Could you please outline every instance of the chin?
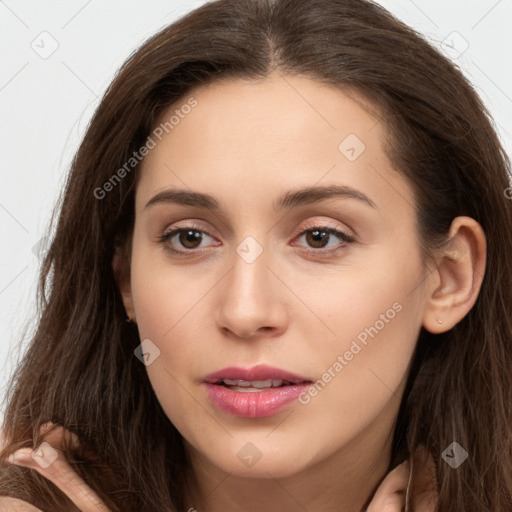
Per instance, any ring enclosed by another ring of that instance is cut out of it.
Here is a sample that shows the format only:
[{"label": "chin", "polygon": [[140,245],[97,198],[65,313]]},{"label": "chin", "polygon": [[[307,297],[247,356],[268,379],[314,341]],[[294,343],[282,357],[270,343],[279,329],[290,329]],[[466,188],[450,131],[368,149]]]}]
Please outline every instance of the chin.
[{"label": "chin", "polygon": [[[298,450],[290,448],[289,451],[272,452],[272,448],[265,448],[260,442],[260,448],[254,443],[249,442],[237,443],[235,448],[223,450],[222,454],[218,453],[212,454],[205,454],[211,463],[223,471],[237,477],[266,479],[271,478],[283,478],[291,476],[306,468],[310,464],[305,460],[297,459],[297,454]],[[311,465],[315,461],[309,461]]]}]

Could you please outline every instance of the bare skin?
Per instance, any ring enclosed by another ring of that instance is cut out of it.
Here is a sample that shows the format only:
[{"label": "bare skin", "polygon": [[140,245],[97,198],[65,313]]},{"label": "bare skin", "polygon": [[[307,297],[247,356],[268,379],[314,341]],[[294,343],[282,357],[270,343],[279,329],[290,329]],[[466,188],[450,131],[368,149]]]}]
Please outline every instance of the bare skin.
[{"label": "bare skin", "polygon": [[[127,313],[137,323],[141,339],[150,339],[161,353],[146,369],[162,408],[183,436],[200,484],[190,492],[190,506],[202,511],[359,511],[389,464],[391,436],[413,351],[421,326],[435,334],[449,329],[465,316],[476,300],[485,269],[485,236],[479,224],[467,216],[453,220],[450,246],[427,268],[422,264],[415,223],[413,190],[395,170],[384,152],[386,129],[362,104],[342,92],[307,78],[273,75],[265,80],[218,82],[191,92],[199,105],[166,134],[145,159],[136,195],[136,217],[131,256],[131,279],[120,284]],[[377,322],[386,313],[384,326],[307,405],[296,402],[275,416],[252,419],[237,417],[218,409],[208,398],[202,380],[207,373],[232,365],[248,367],[264,362],[318,380],[348,350],[356,336]],[[276,212],[271,205],[286,190],[325,185],[349,186],[368,196],[374,206],[353,197],[337,197]],[[210,194],[221,204],[218,211],[166,202],[146,206],[153,197],[163,191],[176,188]],[[336,228],[356,238],[349,244],[334,235],[325,235],[322,247],[303,231],[322,226]],[[248,235],[257,241],[263,252],[250,264],[236,252]],[[159,244],[158,238],[176,227],[198,230],[192,243],[179,234]],[[249,468],[237,454],[249,442],[262,457]],[[351,134],[349,148],[338,146]],[[392,304],[401,309],[390,320]],[[357,157],[361,141],[366,149]],[[176,104],[161,119],[168,118]]]},{"label": "bare skin", "polygon": [[[10,463],[32,469],[49,480],[66,495],[81,512],[109,512],[108,507],[101,501],[97,495],[73,470],[63,455],[62,449],[64,437],[69,435],[75,445],[80,442],[75,435],[62,427],[57,427],[44,437],[44,443],[48,443],[58,456],[52,463],[47,466],[41,462],[37,456],[33,456],[35,451],[30,448],[24,448],[16,451],[10,459]],[[410,467],[407,461],[395,468],[388,474],[380,485],[366,512],[402,512],[404,500],[410,473]],[[435,490],[433,461],[427,452],[417,453],[418,466],[423,469],[417,484],[418,496],[414,502],[417,512],[430,512],[434,510],[436,497]],[[5,512],[42,512],[40,509],[20,499],[9,497],[0,497],[0,511]],[[48,432],[55,424],[47,423],[41,427],[40,434]],[[195,508],[191,507],[188,512],[192,512]]]},{"label": "bare skin", "polygon": [[[109,510],[97,495],[72,468],[67,461],[63,451],[63,445],[64,437],[68,437],[71,441],[73,446],[77,447],[79,443],[77,436],[61,426],[56,426],[49,422],[40,427],[40,434],[44,436],[43,440],[35,450],[31,448],[23,448],[16,451],[7,462],[20,466],[31,468],[46,478],[54,484],[68,497],[81,512],[109,512]],[[32,512],[41,512],[39,509],[19,499],[0,497],[0,511],[11,512],[21,511]],[[6,440],[0,439],[2,446]]]},{"label": "bare skin", "polygon": [[[130,278],[118,282],[128,316],[137,324],[141,340],[149,339],[161,352],[147,367],[148,376],[165,413],[183,436],[199,484],[189,489],[187,506],[200,512],[264,511],[359,512],[389,465],[392,433],[417,337],[422,327],[436,334],[450,329],[466,315],[476,301],[485,269],[486,238],[479,224],[469,217],[456,217],[450,231],[451,243],[426,268],[421,261],[411,187],[392,166],[385,153],[386,130],[376,117],[346,93],[304,77],[273,75],[264,80],[217,82],[190,92],[199,103],[146,155],[136,193],[136,218],[131,251]],[[330,373],[329,382],[305,403],[296,401],[277,414],[263,418],[242,418],[217,409],[204,390],[203,376],[227,366],[253,367],[256,363],[276,366],[317,381]],[[335,197],[274,212],[272,205],[285,191],[330,185],[350,187],[366,195],[374,206],[354,197]],[[407,462],[385,476],[367,512],[401,512],[408,476]],[[212,195],[222,207],[218,211],[166,202],[146,206],[160,192],[177,188]],[[178,234],[160,243],[159,237],[178,227],[197,234],[194,244]],[[342,231],[354,239],[348,243],[333,233],[314,238],[311,231],[326,227]],[[261,458],[249,467],[238,454],[249,446]],[[377,331],[355,354],[353,342],[372,327]],[[431,494],[418,498],[421,512],[434,510]],[[250,263],[241,256],[259,249],[263,251]],[[159,121],[166,120],[181,103],[172,106]],[[112,265],[123,265],[121,254],[117,254]],[[343,359],[342,370],[334,369],[339,357]],[[429,472],[424,482],[433,482]]]}]

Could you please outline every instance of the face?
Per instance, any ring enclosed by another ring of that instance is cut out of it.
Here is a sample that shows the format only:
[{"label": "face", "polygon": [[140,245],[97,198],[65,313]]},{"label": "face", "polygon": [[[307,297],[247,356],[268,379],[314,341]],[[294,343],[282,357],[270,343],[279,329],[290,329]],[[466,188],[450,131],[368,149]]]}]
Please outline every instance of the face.
[{"label": "face", "polygon": [[[382,449],[386,452],[421,323],[425,274],[419,250],[412,189],[396,171],[385,154],[386,128],[354,97],[308,78],[272,75],[264,80],[219,82],[197,89],[166,112],[159,121],[166,122],[175,113],[172,128],[160,129],[144,162],[136,193],[136,216],[132,249],[130,295],[125,294],[125,305],[132,310],[148,355],[147,368],[152,387],[167,416],[182,435],[193,459],[239,476],[289,476],[341,455],[355,464]],[[211,196],[208,202],[170,194],[177,190]],[[251,381],[228,383],[230,387],[204,382],[207,376],[220,371],[212,380]],[[249,372],[260,364],[274,367],[274,373]],[[316,192],[293,194],[307,188],[319,188]],[[234,374],[222,369],[238,366]],[[276,390],[265,389],[271,379]]]}]

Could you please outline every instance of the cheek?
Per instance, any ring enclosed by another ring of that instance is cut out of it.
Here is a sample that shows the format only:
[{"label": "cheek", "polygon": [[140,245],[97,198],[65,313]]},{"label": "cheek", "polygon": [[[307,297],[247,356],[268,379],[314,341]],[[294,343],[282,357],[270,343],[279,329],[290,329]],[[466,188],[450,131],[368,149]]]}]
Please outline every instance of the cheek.
[{"label": "cheek", "polygon": [[[302,405],[296,418],[307,429],[314,428],[319,437],[330,439],[334,445],[343,444],[356,437],[360,433],[378,424],[385,430],[391,429],[400,404],[408,370],[418,333],[414,326],[414,310],[405,306],[386,324],[374,321],[359,329],[355,336],[341,340],[334,351],[322,356],[324,372],[304,396],[299,397],[299,401]],[[325,446],[325,452],[329,453],[329,447]]]},{"label": "cheek", "polygon": [[150,382],[158,401],[169,419],[180,432],[187,432],[190,426],[194,424],[197,418],[196,405],[191,394],[191,369],[196,368],[201,357],[201,353],[197,351],[197,342],[194,346],[193,340],[200,340],[200,333],[196,332],[198,325],[194,320],[193,304],[199,300],[192,296],[190,301],[181,294],[171,293],[173,289],[164,285],[173,283],[161,280],[153,281],[149,280],[143,282],[137,290],[138,295],[136,308],[137,316],[137,323],[141,340],[148,339],[158,347],[159,355],[146,369]]},{"label": "cheek", "polygon": [[204,301],[215,280],[193,272],[177,265],[172,266],[162,251],[153,251],[141,249],[133,252],[131,272],[132,293],[140,339],[144,340],[148,339],[158,347],[159,356],[145,368],[158,400],[169,418],[178,429],[183,428],[193,420],[194,403],[190,393],[191,385],[191,378],[200,377],[197,368],[205,358],[205,347],[208,342],[205,338],[204,315],[199,322],[198,316],[205,303]]},{"label": "cheek", "polygon": [[[388,250],[372,251],[358,262],[348,260],[338,267],[307,264],[300,270],[287,263],[278,269],[285,282],[292,284],[300,299],[283,288],[272,297],[286,312],[288,332],[284,332],[283,339],[289,343],[294,339],[302,341],[301,353],[293,358],[320,380],[299,405],[294,416],[305,432],[314,428],[332,440],[354,435],[376,419],[393,397],[398,402],[398,391],[410,361],[419,330],[420,303],[411,292],[421,280],[420,260],[410,256],[411,252],[389,246]],[[222,359],[223,339],[213,319],[225,296],[215,286],[221,279],[223,272],[210,266],[208,271],[170,263],[162,251],[141,251],[133,253],[132,268],[132,292],[141,339],[150,339],[159,347],[160,355],[147,369],[155,394],[169,418],[181,432],[193,437],[198,414],[205,415],[194,397],[193,379],[199,379],[204,370],[211,370],[211,361]],[[212,424],[213,431],[219,427]]]},{"label": "cheek", "polygon": [[174,339],[176,330],[180,328],[182,324],[190,324],[195,312],[194,308],[205,296],[213,283],[200,269],[193,271],[187,265],[173,263],[163,248],[150,246],[143,240],[138,241],[135,237],[131,271],[132,295],[139,329],[141,337],[164,341],[168,343]]},{"label": "cheek", "polygon": [[[179,275],[179,270],[165,273],[151,272],[145,277],[141,272],[139,280],[134,274],[133,285],[133,294],[138,327],[141,340],[150,339],[160,349],[160,355],[155,368],[162,366],[172,375],[182,371],[187,368],[193,368],[197,363],[196,351],[199,342],[204,349],[204,333],[201,329],[202,322],[197,322],[197,315],[201,308],[201,300],[207,294],[199,282],[192,283]],[[152,364],[148,369],[149,373],[154,369]]]},{"label": "cheek", "polygon": [[[327,353],[331,353],[333,348],[339,351],[349,350],[351,341],[358,336],[361,342],[375,338],[380,340],[389,339],[385,344],[383,340],[379,346],[391,343],[410,343],[411,337],[420,323],[421,303],[418,299],[420,291],[417,286],[421,281],[423,272],[420,259],[413,256],[412,252],[404,252],[384,247],[380,250],[359,258],[357,262],[347,260],[348,264],[327,271],[320,269],[305,276],[298,275],[294,280],[300,291],[301,299],[319,319],[325,321],[321,331],[328,335],[317,339],[323,343]],[[304,328],[304,320],[296,320]]]},{"label": "cheek", "polygon": [[382,257],[380,261],[362,271],[347,272],[342,284],[338,284],[328,295],[330,300],[323,300],[328,325],[334,332],[327,343],[316,343],[315,356],[320,373],[316,382],[299,401],[305,407],[298,409],[302,421],[315,423],[317,431],[332,439],[355,435],[365,429],[382,414],[392,416],[397,412],[405,379],[421,326],[421,310],[420,289],[414,291],[421,279],[422,269],[420,259],[406,258],[391,259]]}]

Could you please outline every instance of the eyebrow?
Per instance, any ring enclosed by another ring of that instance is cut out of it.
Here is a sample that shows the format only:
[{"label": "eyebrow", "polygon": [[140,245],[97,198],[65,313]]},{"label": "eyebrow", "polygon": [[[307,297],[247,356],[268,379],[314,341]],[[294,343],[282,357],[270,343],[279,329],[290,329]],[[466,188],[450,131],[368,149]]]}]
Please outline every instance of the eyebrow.
[{"label": "eyebrow", "polygon": [[[316,203],[332,198],[350,198],[358,200],[373,208],[378,209],[377,205],[364,193],[356,189],[347,186],[333,185],[328,186],[316,187],[308,187],[287,191],[274,201],[272,205],[274,211],[278,212],[285,209],[290,209],[305,205]],[[206,194],[183,189],[168,189],[159,193],[149,200],[144,209],[160,204],[176,204],[201,208],[213,211],[221,211],[221,205],[213,196]]]}]

